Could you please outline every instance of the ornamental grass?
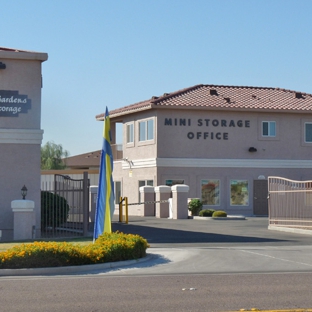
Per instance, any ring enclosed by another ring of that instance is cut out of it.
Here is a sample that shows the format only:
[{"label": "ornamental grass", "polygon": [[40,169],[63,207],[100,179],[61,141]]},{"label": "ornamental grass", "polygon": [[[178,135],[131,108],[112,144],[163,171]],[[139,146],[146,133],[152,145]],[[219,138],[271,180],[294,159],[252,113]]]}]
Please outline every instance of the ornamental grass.
[{"label": "ornamental grass", "polygon": [[2,252],[0,252],[0,269],[40,268],[46,267],[72,266],[79,265],[94,264],[117,261],[136,259],[144,257],[147,249],[149,245],[145,239],[138,235],[126,234],[119,232],[114,232],[109,234],[105,233],[98,238],[95,242],[84,246],[63,242],[36,242],[28,244],[22,244]]}]

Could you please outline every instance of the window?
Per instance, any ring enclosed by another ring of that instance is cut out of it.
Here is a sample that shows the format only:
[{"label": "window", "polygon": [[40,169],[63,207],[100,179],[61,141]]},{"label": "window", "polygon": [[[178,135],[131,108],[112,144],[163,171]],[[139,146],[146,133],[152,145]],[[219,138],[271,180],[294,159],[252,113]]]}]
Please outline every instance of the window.
[{"label": "window", "polygon": [[201,195],[202,201],[204,205],[220,205],[220,181],[218,180],[202,180],[201,183]]},{"label": "window", "polygon": [[311,143],[312,141],[312,123],[310,123],[306,122],[305,125],[305,142],[307,143]]},{"label": "window", "polygon": [[249,198],[248,181],[246,180],[230,180],[230,197],[231,195],[230,201],[230,205],[234,206],[248,206],[249,204]]},{"label": "window", "polygon": [[149,119],[144,121],[139,122],[139,141],[143,141],[152,140],[154,139],[154,121],[153,119]]},{"label": "window", "polygon": [[173,186],[179,184],[184,184],[184,180],[166,180],[165,183],[165,185],[169,186]]},{"label": "window", "polygon": [[134,125],[132,122],[131,124],[127,124],[126,129],[127,144],[128,143],[133,143],[134,141]]},{"label": "window", "polygon": [[119,204],[120,199],[121,195],[121,181],[115,181],[115,204]]},{"label": "window", "polygon": [[267,137],[275,137],[276,135],[276,122],[274,121],[263,121],[262,124],[262,136]]}]

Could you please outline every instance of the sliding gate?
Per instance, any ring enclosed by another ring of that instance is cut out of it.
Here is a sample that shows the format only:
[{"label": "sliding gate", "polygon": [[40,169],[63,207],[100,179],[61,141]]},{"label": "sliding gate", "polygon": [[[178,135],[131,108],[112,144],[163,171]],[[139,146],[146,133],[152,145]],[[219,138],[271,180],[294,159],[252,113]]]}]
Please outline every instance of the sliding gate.
[{"label": "sliding gate", "polygon": [[278,227],[291,228],[295,228],[307,230],[312,230],[312,181],[299,181],[291,180],[279,177],[268,177],[269,205],[269,228]]},{"label": "sliding gate", "polygon": [[89,210],[89,186],[88,173],[84,172],[82,179],[73,179],[65,175],[55,174],[53,184],[42,188],[41,194],[41,238],[47,238],[53,237],[56,238],[69,237],[86,236],[88,232]]}]

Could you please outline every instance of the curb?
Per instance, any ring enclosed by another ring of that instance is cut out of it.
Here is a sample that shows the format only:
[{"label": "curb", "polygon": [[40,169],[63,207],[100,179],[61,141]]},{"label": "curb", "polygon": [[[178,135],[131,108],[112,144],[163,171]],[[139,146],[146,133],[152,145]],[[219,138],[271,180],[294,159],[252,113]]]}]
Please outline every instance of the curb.
[{"label": "curb", "polygon": [[35,268],[13,269],[0,269],[0,277],[7,276],[27,276],[50,275],[65,275],[78,273],[82,272],[86,273],[94,271],[126,266],[144,262],[150,260],[154,258],[154,254],[148,254],[143,258],[133,260],[129,260],[96,264],[85,265],[75,266],[51,267],[43,268]]},{"label": "curb", "polygon": [[230,221],[235,220],[246,220],[246,217],[244,216],[235,216],[219,217],[207,217],[193,216],[193,219],[196,220],[208,220],[206,221],[216,220],[227,221],[232,220]]}]

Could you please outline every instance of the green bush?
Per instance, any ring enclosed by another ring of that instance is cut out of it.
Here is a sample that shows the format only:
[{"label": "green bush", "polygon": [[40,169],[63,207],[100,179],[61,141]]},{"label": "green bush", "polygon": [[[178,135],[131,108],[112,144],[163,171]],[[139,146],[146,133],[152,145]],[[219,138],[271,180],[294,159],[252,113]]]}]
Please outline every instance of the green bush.
[{"label": "green bush", "polygon": [[191,211],[193,217],[194,216],[198,216],[200,210],[202,209],[203,205],[202,201],[201,201],[198,199],[192,199],[188,204],[188,210]]},{"label": "green bush", "polygon": [[51,192],[45,191],[41,191],[41,227],[43,230],[49,227],[53,228],[57,227],[66,222],[68,217],[69,211],[69,206],[65,198]]},{"label": "green bush", "polygon": [[63,242],[36,242],[28,244],[23,244],[19,245],[0,253],[0,269],[38,268],[43,267],[49,267],[70,266],[90,264],[136,259],[146,256],[146,250],[149,246],[146,240],[139,235],[125,234],[119,232],[109,233],[105,233],[98,238],[95,242],[84,246]]},{"label": "green bush", "polygon": [[227,213],[224,211],[218,210],[220,211],[215,211],[212,216],[213,217],[227,217]]},{"label": "green bush", "polygon": [[206,217],[212,217],[212,216],[215,211],[216,210],[210,209],[203,209],[205,210],[201,210],[199,213],[199,216]]}]

